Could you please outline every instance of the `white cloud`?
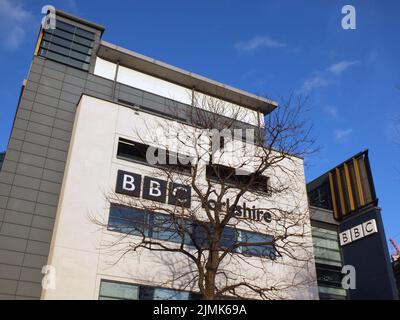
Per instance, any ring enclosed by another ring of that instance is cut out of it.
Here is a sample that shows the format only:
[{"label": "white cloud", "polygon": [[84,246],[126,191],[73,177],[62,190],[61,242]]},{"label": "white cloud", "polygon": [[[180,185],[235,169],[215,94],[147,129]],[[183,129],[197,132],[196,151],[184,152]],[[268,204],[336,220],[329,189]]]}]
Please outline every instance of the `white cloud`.
[{"label": "white cloud", "polygon": [[330,80],[323,74],[319,72],[316,72],[313,76],[305,80],[302,86],[299,91],[301,92],[299,93],[306,93],[312,90],[313,89],[321,87],[325,87],[329,85],[330,84]]},{"label": "white cloud", "polygon": [[338,118],[338,108],[334,106],[328,105],[324,107],[324,112],[332,118]]},{"label": "white cloud", "polygon": [[287,45],[284,43],[275,40],[267,36],[256,36],[251,39],[250,40],[241,42],[237,42],[235,45],[236,50],[240,52],[251,52],[263,47],[270,48],[274,48],[274,49],[286,47]]},{"label": "white cloud", "polygon": [[24,9],[21,4],[17,1],[5,0],[0,0],[0,44],[4,49],[12,51],[18,49],[23,42],[25,38],[26,34],[26,30],[30,28],[28,26],[32,21],[32,13]]},{"label": "white cloud", "polygon": [[352,61],[344,60],[339,62],[332,65],[325,70],[321,71],[321,70],[316,71],[313,75],[305,80],[303,84],[299,90],[299,93],[309,93],[312,89],[324,87],[336,82],[338,77],[347,69],[354,65],[359,63],[359,61]]},{"label": "white cloud", "polygon": [[338,140],[343,140],[347,138],[353,131],[352,129],[338,129],[334,131],[335,139]]},{"label": "white cloud", "polygon": [[332,65],[328,68],[326,69],[335,75],[339,75],[345,71],[345,70],[354,65],[359,63],[359,61],[352,61],[344,60]]}]

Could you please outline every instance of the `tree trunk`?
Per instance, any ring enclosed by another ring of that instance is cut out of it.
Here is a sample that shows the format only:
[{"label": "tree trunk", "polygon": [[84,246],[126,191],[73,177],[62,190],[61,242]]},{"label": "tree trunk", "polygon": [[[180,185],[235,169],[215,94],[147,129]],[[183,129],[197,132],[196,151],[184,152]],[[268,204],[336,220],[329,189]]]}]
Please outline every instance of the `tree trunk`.
[{"label": "tree trunk", "polygon": [[[215,298],[216,288],[215,284],[216,274],[218,267],[218,262],[219,254],[215,247],[214,251],[212,248],[209,252],[209,256],[208,260],[206,264],[205,283],[205,290],[203,298],[206,300],[214,300]],[[211,246],[214,247],[214,245]]]}]

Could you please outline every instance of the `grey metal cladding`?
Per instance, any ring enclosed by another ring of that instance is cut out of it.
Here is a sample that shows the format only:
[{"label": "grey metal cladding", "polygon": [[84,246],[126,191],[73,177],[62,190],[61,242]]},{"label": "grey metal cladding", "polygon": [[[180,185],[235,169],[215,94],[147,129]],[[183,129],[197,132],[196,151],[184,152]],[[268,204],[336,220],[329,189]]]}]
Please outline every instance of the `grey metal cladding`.
[{"label": "grey metal cladding", "polygon": [[41,125],[37,123],[29,122],[26,130],[30,132],[36,133],[48,136],[51,136],[52,132],[52,128],[51,126]]},{"label": "grey metal cladding", "polygon": [[33,217],[32,214],[28,214],[20,212],[8,211],[4,218],[4,222],[18,224],[18,225],[29,226],[31,225]]},{"label": "grey metal cladding", "polygon": [[46,159],[45,157],[35,155],[26,153],[21,153],[21,154],[18,160],[15,161],[19,161],[17,162],[22,163],[35,166],[38,167],[43,167],[45,163]]},{"label": "grey metal cladding", "polygon": [[27,238],[27,237],[29,233],[29,226],[26,226],[9,223],[3,222],[2,229],[2,234],[6,236],[10,236],[20,238]]},{"label": "grey metal cladding", "polygon": [[[39,103],[34,103],[32,109],[31,115],[32,117],[32,113],[36,114],[36,117],[40,117],[40,115],[44,115],[50,117],[54,117],[54,116],[57,112],[57,108],[47,105]],[[39,122],[35,121],[38,123],[42,123],[41,121]],[[34,121],[35,117],[31,120]]]},{"label": "grey metal cladding", "polygon": [[27,281],[31,282],[33,281],[38,283],[41,282],[42,278],[43,278],[43,274],[41,273],[41,269],[37,269],[28,267],[24,267],[20,269],[20,275],[19,279],[23,281]]},{"label": "grey metal cladding", "polygon": [[41,287],[40,283],[29,282],[19,281],[17,290],[16,294],[19,296],[36,297],[40,297],[42,287],[41,289]]},{"label": "grey metal cladding", "polygon": [[0,279],[5,278],[12,280],[19,280],[20,276],[20,268],[14,266],[2,264],[1,266],[0,264]]},{"label": "grey metal cladding", "polygon": [[23,252],[25,251],[27,244],[27,240],[10,236],[1,235],[0,238],[0,249],[7,250]]},{"label": "grey metal cladding", "polygon": [[25,176],[29,176],[35,178],[41,179],[43,176],[44,171],[43,169],[29,164],[19,163],[16,167],[15,173],[18,174],[24,175]]},{"label": "grey metal cladding", "polygon": [[27,132],[25,135],[25,141],[30,142],[30,143],[42,146],[49,146],[50,140],[51,138],[48,136],[43,135],[31,132]]},{"label": "grey metal cladding", "polygon": [[38,203],[35,207],[34,212],[34,214],[50,217],[55,217],[55,212],[57,208],[56,206],[46,205],[48,204],[42,204]]},{"label": "grey metal cladding", "polygon": [[60,140],[55,138],[51,138],[50,140],[49,147],[50,147],[57,150],[66,151],[66,152],[68,151],[69,143],[66,141]]},{"label": "grey metal cladding", "polygon": [[32,240],[39,241],[43,242],[50,243],[52,235],[52,231],[36,228],[32,227],[30,231],[29,237],[28,240]]},{"label": "grey metal cladding", "polygon": [[[8,250],[0,249],[0,264],[14,265],[18,266],[22,265],[23,261],[24,253],[15,251],[13,250]],[[3,289],[1,285],[0,284],[0,288]],[[2,293],[6,293],[8,292],[3,292],[2,290]]]},{"label": "grey metal cladding", "polygon": [[44,242],[34,241],[29,241],[27,248],[27,252],[29,252],[33,254],[43,255],[44,256],[48,254],[50,248],[50,244]]},{"label": "grey metal cladding", "polygon": [[[18,285],[18,282],[14,280],[0,279],[0,284],[1,292],[5,294],[13,295],[17,292],[16,291]],[[1,255],[0,257],[1,259]]]},{"label": "grey metal cladding", "polygon": [[7,207],[5,208],[9,210],[6,212],[13,211],[27,213],[31,214],[34,212],[36,203],[31,201],[13,198],[9,196],[7,203]]}]

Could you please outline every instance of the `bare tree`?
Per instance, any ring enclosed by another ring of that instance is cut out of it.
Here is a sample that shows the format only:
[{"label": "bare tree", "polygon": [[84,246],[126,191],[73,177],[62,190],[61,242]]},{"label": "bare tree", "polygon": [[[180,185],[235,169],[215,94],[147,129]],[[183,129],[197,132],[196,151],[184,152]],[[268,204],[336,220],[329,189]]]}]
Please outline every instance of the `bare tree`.
[{"label": "bare tree", "polygon": [[[135,135],[144,144],[153,146],[142,150],[148,162],[155,165],[151,168],[153,176],[190,187],[190,195],[187,191],[176,189],[176,201],[173,205],[129,196],[113,191],[105,193],[108,202],[144,212],[152,219],[151,224],[124,216],[125,220],[111,241],[102,244],[102,248],[118,255],[116,263],[128,255],[138,255],[151,251],[169,271],[169,275],[158,282],[182,290],[194,290],[204,299],[237,298],[254,298],[269,299],[295,297],[289,293],[296,289],[297,296],[301,298],[301,291],[315,285],[309,217],[304,178],[303,157],[316,151],[310,132],[311,126],[304,120],[306,100],[291,97],[264,119],[260,113],[236,106],[215,98],[193,93],[191,110],[184,115],[185,121],[173,123],[161,120],[157,123],[147,124],[146,132],[135,130]],[[91,220],[103,228],[109,223],[92,215]],[[177,117],[176,111],[171,106],[171,114]],[[246,132],[246,136],[240,137],[241,132]]]}]

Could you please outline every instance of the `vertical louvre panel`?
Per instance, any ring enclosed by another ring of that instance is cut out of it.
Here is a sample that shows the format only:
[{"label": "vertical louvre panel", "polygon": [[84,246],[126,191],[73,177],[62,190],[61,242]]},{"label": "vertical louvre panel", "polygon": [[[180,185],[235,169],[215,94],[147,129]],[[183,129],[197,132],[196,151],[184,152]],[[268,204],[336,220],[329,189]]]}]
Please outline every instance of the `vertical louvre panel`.
[{"label": "vertical louvre panel", "polygon": [[335,219],[339,220],[338,206],[337,208],[336,195],[335,188],[334,177],[332,173],[330,171],[329,173],[329,180],[331,192],[332,202],[333,210]]},{"label": "vertical louvre panel", "polygon": [[329,172],[329,179],[333,205],[334,215],[335,219],[340,220],[369,205],[377,203],[368,159],[367,152],[362,153],[357,155]]},{"label": "vertical louvre panel", "polygon": [[346,188],[348,196],[349,201],[350,211],[353,211],[355,208],[353,195],[351,182],[350,180],[350,176],[348,166],[345,162],[344,166],[344,170],[346,181]]},{"label": "vertical louvre panel", "polygon": [[359,196],[360,206],[363,206],[365,203],[363,190],[361,181],[359,168],[358,161],[358,160],[354,158],[353,161],[357,187]]}]

